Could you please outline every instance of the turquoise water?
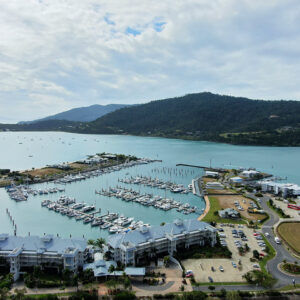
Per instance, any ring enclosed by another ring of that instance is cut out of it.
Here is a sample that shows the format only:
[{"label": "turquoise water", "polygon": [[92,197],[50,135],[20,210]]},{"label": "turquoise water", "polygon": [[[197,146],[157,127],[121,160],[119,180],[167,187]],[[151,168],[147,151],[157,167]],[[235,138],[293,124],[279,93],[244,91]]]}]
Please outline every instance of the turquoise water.
[{"label": "turquoise water", "polygon": [[[205,142],[198,142],[157,138],[149,138],[129,136],[97,135],[85,135],[51,132],[2,132],[0,136],[0,168],[9,168],[13,170],[21,170],[44,166],[48,164],[59,163],[81,159],[87,155],[101,152],[122,153],[144,157],[163,160],[163,162],[140,166],[66,185],[65,195],[74,197],[79,201],[94,204],[105,213],[109,211],[122,213],[126,216],[131,216],[150,224],[158,224],[171,221],[176,217],[187,218],[195,217],[195,215],[184,215],[173,210],[167,212],[144,206],[137,203],[125,202],[120,199],[103,197],[95,194],[95,189],[113,187],[118,184],[118,178],[124,178],[128,172],[128,176],[143,175],[155,177],[188,185],[194,177],[201,175],[201,169],[183,168],[177,168],[177,176],[175,171],[177,163],[187,163],[201,165],[211,165],[217,167],[237,166],[246,167],[255,167],[259,170],[283,177],[288,177],[288,181],[300,184],[300,148],[259,147],[237,146]],[[107,237],[107,232],[90,226],[40,207],[41,199],[57,199],[60,195],[54,194],[39,196],[30,196],[27,202],[17,203],[9,199],[4,189],[0,189],[0,232],[7,232],[12,233],[12,226],[5,212],[7,207],[18,225],[18,234],[24,235],[28,233],[35,234],[52,233],[64,236],[83,236],[93,238],[100,236]],[[202,209],[205,205],[202,199],[191,194],[185,195],[177,195],[167,192],[167,197],[171,197],[184,203],[188,202]],[[159,189],[134,185],[124,185],[123,186],[165,197],[165,192]],[[167,166],[171,172],[153,172],[154,168],[161,170]],[[36,189],[46,186],[53,186],[53,183],[34,186]]]}]

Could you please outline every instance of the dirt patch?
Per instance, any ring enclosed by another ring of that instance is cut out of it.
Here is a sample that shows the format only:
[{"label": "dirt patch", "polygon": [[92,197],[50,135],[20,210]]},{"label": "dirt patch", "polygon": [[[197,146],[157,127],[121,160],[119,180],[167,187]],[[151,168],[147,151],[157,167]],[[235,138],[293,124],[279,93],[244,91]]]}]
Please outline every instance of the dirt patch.
[{"label": "dirt patch", "polygon": [[300,254],[300,222],[284,222],[286,223],[282,223],[278,226],[277,230],[281,238],[295,251],[299,254]]},{"label": "dirt patch", "polygon": [[204,183],[211,182],[216,182],[217,180],[217,179],[209,177],[202,177]]},{"label": "dirt patch", "polygon": [[221,195],[226,194],[231,195],[236,192],[234,192],[230,190],[224,189],[218,189],[220,190],[214,189],[207,189],[208,194],[211,195]]},{"label": "dirt patch", "polygon": [[[227,208],[231,208],[235,209],[240,212],[241,215],[249,220],[260,220],[266,217],[265,216],[264,214],[251,214],[247,212],[248,207],[252,207],[250,205],[251,200],[240,195],[216,195],[213,197],[218,200],[220,205],[223,209]],[[240,206],[245,210],[241,211],[237,210],[235,204],[233,202],[238,201]]]},{"label": "dirt patch", "polygon": [[87,167],[87,164],[83,164],[74,162],[75,163],[70,163],[69,166],[74,169],[83,169]]},{"label": "dirt patch", "polygon": [[29,171],[24,172],[24,174],[28,174],[33,176],[37,176],[41,177],[51,175],[62,173],[63,171],[59,169],[53,168],[44,168],[40,169],[36,169]]}]

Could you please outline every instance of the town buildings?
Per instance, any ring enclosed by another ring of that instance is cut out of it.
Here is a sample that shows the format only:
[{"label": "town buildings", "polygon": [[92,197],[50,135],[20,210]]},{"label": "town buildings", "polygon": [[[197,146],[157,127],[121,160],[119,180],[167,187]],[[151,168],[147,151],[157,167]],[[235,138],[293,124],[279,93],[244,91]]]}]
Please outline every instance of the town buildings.
[{"label": "town buildings", "polygon": [[264,180],[265,181],[260,181],[259,180],[258,185],[260,185],[263,192],[269,192],[274,194],[277,195],[281,194],[284,197],[295,197],[300,195],[300,186],[295,184],[287,183],[280,183],[272,181]]}]

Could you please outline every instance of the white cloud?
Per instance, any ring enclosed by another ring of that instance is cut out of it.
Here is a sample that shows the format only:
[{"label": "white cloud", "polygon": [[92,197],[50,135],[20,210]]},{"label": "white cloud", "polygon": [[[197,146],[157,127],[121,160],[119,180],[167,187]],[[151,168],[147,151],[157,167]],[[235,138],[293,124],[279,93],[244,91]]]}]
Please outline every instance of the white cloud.
[{"label": "white cloud", "polygon": [[11,0],[0,2],[0,122],[34,119],[69,108],[97,103],[134,103],[185,94],[191,92],[207,91],[267,99],[300,99],[300,87],[298,83],[300,72],[300,35],[298,30],[300,25],[300,4],[298,0],[273,1],[251,0],[180,0],[176,1],[132,0],[111,0],[107,1],[95,0],[76,1],[66,0]]}]

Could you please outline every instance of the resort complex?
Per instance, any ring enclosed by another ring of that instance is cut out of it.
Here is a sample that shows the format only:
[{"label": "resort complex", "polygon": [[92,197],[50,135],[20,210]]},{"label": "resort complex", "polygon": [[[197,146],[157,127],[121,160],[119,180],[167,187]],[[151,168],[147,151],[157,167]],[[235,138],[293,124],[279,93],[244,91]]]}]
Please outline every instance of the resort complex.
[{"label": "resort complex", "polygon": [[196,219],[182,220],[177,219],[172,223],[166,224],[162,226],[142,227],[137,230],[117,234],[109,238],[107,243],[108,249],[111,253],[115,261],[119,261],[126,265],[132,265],[134,266],[139,263],[139,260],[145,259],[147,256],[151,258],[163,254],[173,256],[174,252],[188,248],[195,245],[201,246],[208,245],[212,247],[216,244],[216,229],[205,222],[200,222]]},{"label": "resort complex", "polygon": [[42,268],[57,268],[68,269],[76,273],[79,267],[82,267],[87,260],[90,254],[85,239],[64,239],[59,237],[55,237],[51,235],[46,235],[42,237],[34,236],[28,236],[24,237],[18,236],[11,236],[7,234],[0,234],[0,256],[2,264],[8,263],[10,266],[10,273],[14,275],[14,280],[18,279],[20,274],[22,274],[31,267],[39,266]]},{"label": "resort complex", "polygon": [[[73,163],[49,165],[45,168],[22,172],[23,176],[40,176],[37,181],[18,181],[18,173],[5,173],[12,181],[4,191],[7,201],[3,210],[7,223],[6,231],[13,234],[0,233],[0,283],[15,292],[14,288],[21,285],[29,289],[28,293],[34,294],[33,288],[47,288],[54,293],[62,285],[68,288],[68,292],[76,294],[78,287],[89,294],[96,289],[99,295],[113,297],[119,291],[128,293],[133,297],[162,297],[166,295],[172,299],[179,295],[184,297],[184,293],[198,293],[219,288],[224,284],[253,292],[259,289],[287,287],[298,271],[299,239],[299,186],[294,184],[276,183],[280,179],[251,168],[216,168],[181,164],[164,166],[162,161],[119,154],[100,153]],[[40,222],[43,231],[52,233],[37,236],[37,228],[26,227],[26,231],[35,234],[24,236],[18,234],[23,230],[19,222],[21,216],[15,212],[18,205],[22,208],[22,213],[37,217],[32,221],[36,224],[40,214],[44,218],[51,218],[51,227]],[[287,256],[287,261],[281,260],[276,251]]]}]

